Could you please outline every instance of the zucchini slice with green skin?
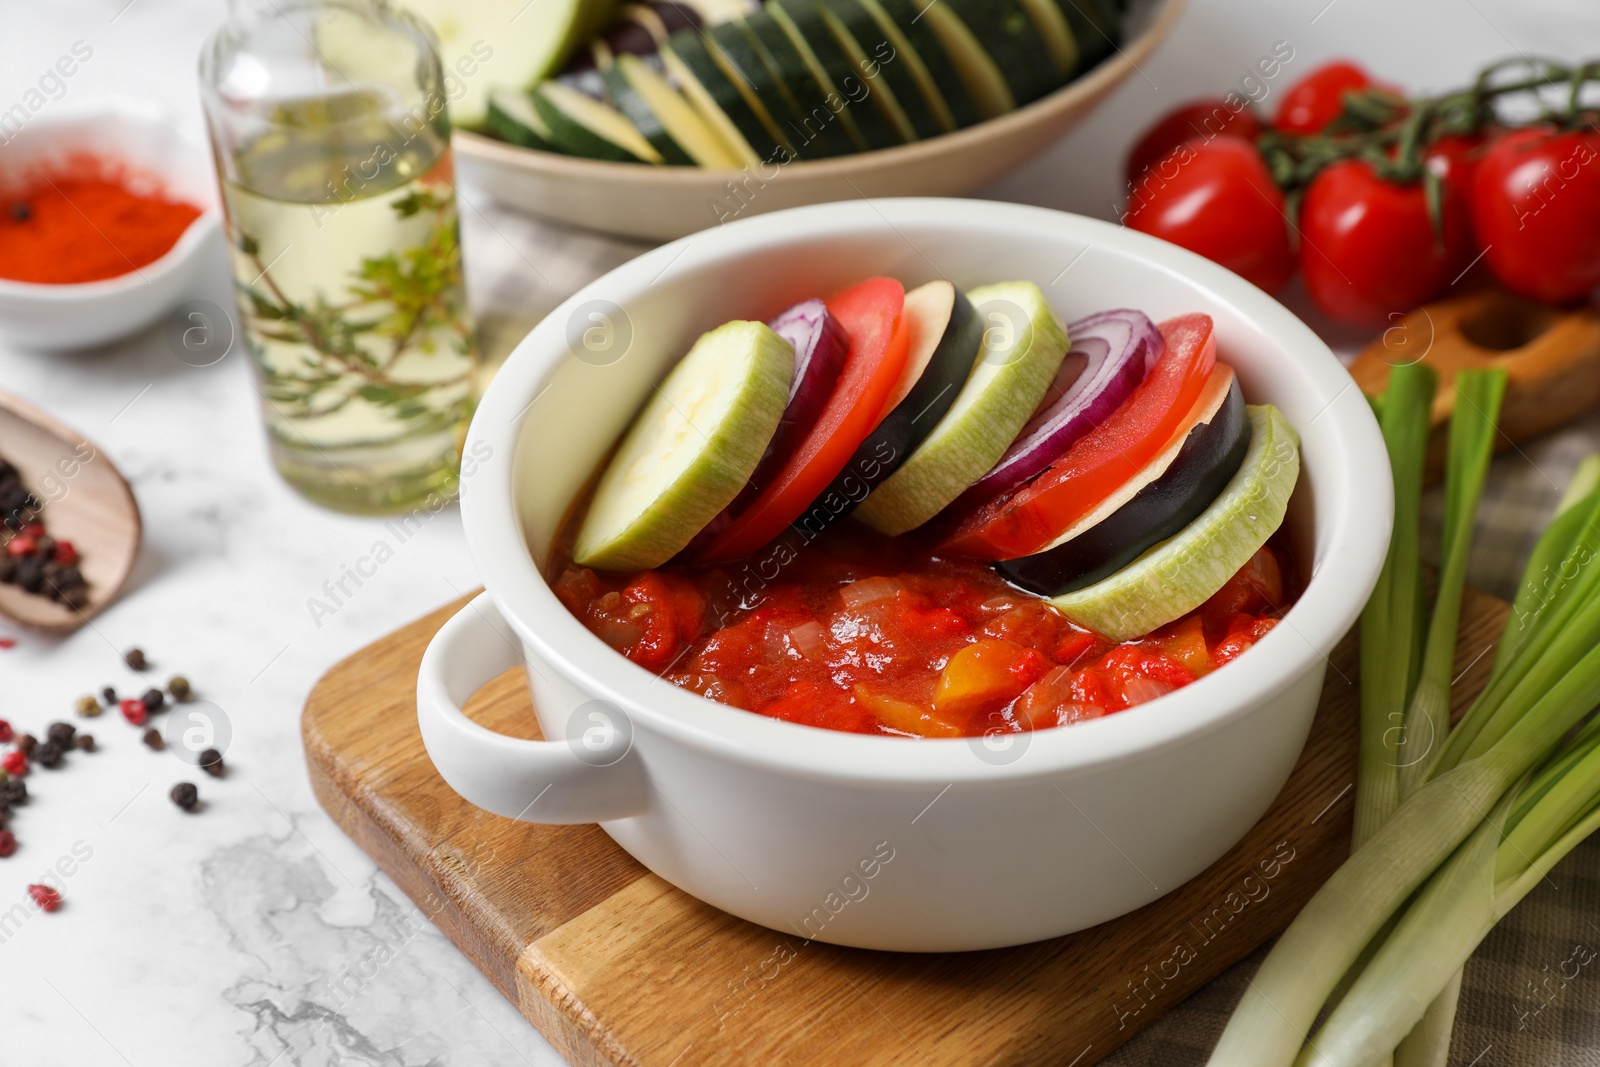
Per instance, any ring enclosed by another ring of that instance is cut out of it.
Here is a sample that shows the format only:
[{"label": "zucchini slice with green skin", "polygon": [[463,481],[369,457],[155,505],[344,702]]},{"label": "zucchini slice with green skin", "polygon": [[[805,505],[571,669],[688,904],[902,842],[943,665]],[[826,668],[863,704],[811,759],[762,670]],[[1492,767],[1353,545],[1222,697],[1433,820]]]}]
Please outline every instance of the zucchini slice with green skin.
[{"label": "zucchini slice with green skin", "polygon": [[1053,91],[1065,81],[1035,25],[1017,0],[940,0],[936,6],[948,5],[963,21],[1003,74],[1019,107]]},{"label": "zucchini slice with green skin", "polygon": [[[637,56],[623,55],[601,73],[612,104],[659,153],[667,165],[687,166],[699,163],[667,128],[663,120],[635,87],[634,82],[644,80],[637,68],[647,67]],[[678,102],[696,123],[700,121],[679,97]],[[662,85],[676,97],[675,92],[663,81]],[[710,135],[701,122],[700,129]]]},{"label": "zucchini slice with green skin", "polygon": [[562,83],[551,81],[543,84],[533,91],[531,99],[534,107],[549,129],[551,143],[567,154],[611,161],[662,164],[662,156],[621,113],[610,106]]},{"label": "zucchini slice with green skin", "polygon": [[1075,33],[1055,0],[1017,0],[1030,20],[1051,57],[1061,82],[1065,83],[1080,67],[1080,49]]},{"label": "zucchini slice with green skin", "polygon": [[707,51],[722,69],[724,75],[740,94],[776,144],[783,146],[793,159],[795,153],[785,125],[785,100],[767,83],[767,69],[742,27],[729,23],[709,27],[703,34]]},{"label": "zucchini slice with green skin", "polygon": [[841,113],[847,102],[831,88],[819,65],[814,70],[779,23],[767,11],[758,11],[744,21],[743,27],[765,58],[769,60],[776,84],[784,87],[793,99],[796,118],[790,129],[790,141],[802,157],[827,157],[855,153],[861,147]]},{"label": "zucchini slice with green skin", "polygon": [[852,0],[814,0],[826,26],[858,75],[871,91],[870,98],[902,142],[909,143],[940,132],[931,115],[922,106],[921,97],[902,64],[896,65],[894,51],[861,7]]},{"label": "zucchini slice with green skin", "polygon": [[[514,6],[492,3],[464,3],[460,0],[403,0],[400,6],[422,18],[435,32],[444,69],[459,76],[465,87],[459,98],[448,102],[453,125],[475,129],[486,124],[490,86],[503,85],[530,89],[559,70],[574,49],[594,36],[609,22],[616,7],[614,0],[543,0],[537,11],[527,11],[519,18]],[[370,51],[370,41],[365,41],[365,50]]]},{"label": "zucchini slice with green skin", "polygon": [[772,0],[767,9],[791,37],[803,55],[808,53],[823,73],[827,83],[840,95],[845,105],[840,117],[857,131],[861,143],[866,150],[890,147],[903,143],[877,105],[866,100],[875,91],[872,83],[865,80],[852,64],[827,27],[820,11],[811,0]]},{"label": "zucchini slice with green skin", "polygon": [[879,77],[886,78],[893,94],[920,138],[931,137],[955,129],[954,118],[927,69],[900,30],[877,5],[869,0],[822,0],[824,6],[843,22],[868,57]]},{"label": "zucchini slice with green skin", "polygon": [[997,562],[993,568],[1007,583],[1038,595],[1053,597],[1082,589],[1112,576],[1154,546],[1181,532],[1210,506],[1241,466],[1251,439],[1251,426],[1243,397],[1232,369],[1217,363],[1199,403],[1205,410],[1192,414],[1195,424],[1131,479],[1045,549],[1032,555]]},{"label": "zucchini slice with green skin", "polygon": [[529,94],[524,90],[500,87],[493,90],[489,95],[486,127],[492,134],[503,141],[523,147],[547,151],[559,151],[552,142],[549,127],[535,109]]},{"label": "zucchini slice with green skin", "polygon": [[893,475],[876,487],[854,514],[878,532],[894,536],[922,525],[952,502],[999,461],[1044,397],[1068,351],[1067,330],[1041,290],[1033,282],[1007,282],[978,288],[966,295],[976,310],[982,343],[970,373],[950,409]]},{"label": "zucchini slice with green skin", "polygon": [[949,131],[981,121],[980,114],[945,47],[929,26],[922,21],[922,12],[914,0],[858,0],[862,7],[870,13],[884,35],[891,43],[916,80],[926,102],[943,128]]},{"label": "zucchini slice with green skin", "polygon": [[1116,50],[1121,41],[1123,17],[1109,0],[1053,0],[1071,28],[1079,45],[1079,64],[1076,73],[1083,73],[1099,63]]},{"label": "zucchini slice with green skin", "polygon": [[785,408],[794,364],[793,346],[761,322],[735,320],[702,335],[646,401],[600,479],[574,544],[573,559],[581,565],[607,570],[635,570],[659,567],[674,556],[740,492],[758,464]]},{"label": "zucchini slice with green skin", "polygon": [[1003,73],[960,17],[946,4],[935,0],[922,13],[923,20],[948,54],[956,71],[960,83],[965,86],[981,119],[990,119],[1014,110],[1017,102]]},{"label": "zucchini slice with green skin", "polygon": [[705,120],[734,152],[744,166],[757,166],[784,150],[772,137],[707,50],[697,30],[685,30],[674,34],[662,47],[660,53],[668,71]]},{"label": "zucchini slice with green skin", "polygon": [[1202,605],[1235,574],[1281,525],[1299,473],[1298,437],[1279,411],[1271,406],[1250,406],[1251,440],[1242,463],[1216,500],[1179,534],[1159,544],[1109,578],[1081,590],[1051,599],[1054,606],[1070,619],[1117,642],[1148,633]]}]

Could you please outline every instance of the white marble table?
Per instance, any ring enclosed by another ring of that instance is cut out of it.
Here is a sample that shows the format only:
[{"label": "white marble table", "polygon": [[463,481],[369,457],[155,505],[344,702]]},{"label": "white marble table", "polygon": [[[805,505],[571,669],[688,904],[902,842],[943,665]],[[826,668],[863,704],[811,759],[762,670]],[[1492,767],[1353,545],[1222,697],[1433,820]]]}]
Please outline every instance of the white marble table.
[{"label": "white marble table", "polygon": [[[159,681],[178,671],[228,714],[234,733],[227,778],[216,782],[140,745],[137,732],[110,715],[92,724],[102,750],[29,778],[36,799],[13,820],[23,848],[0,864],[0,915],[59,857],[78,856],[62,908],[0,931],[0,1062],[38,1066],[559,1064],[549,1047],[316,806],[307,785],[298,733],[299,706],[316,678],[336,660],[478,583],[452,508],[402,544],[381,521],[338,516],[304,503],[269,471],[246,363],[236,354],[208,369],[185,366],[156,330],[104,351],[64,357],[0,349],[0,385],[45,407],[102,444],[132,481],[146,517],[146,546],[126,596],[91,626],[60,642],[25,635],[0,657],[0,716],[32,731],[72,714],[74,698],[108,683],[127,690],[140,683],[119,654],[132,645],[146,650]],[[990,194],[1107,216],[1113,214],[1122,146],[1133,129],[1186,95],[1233,86],[1276,41],[1288,40],[1297,52],[1286,78],[1333,54],[1360,53],[1380,74],[1424,88],[1461,82],[1477,63],[1517,50],[1573,57],[1600,53],[1600,10],[1589,0],[1534,4],[1515,0],[1194,0],[1173,40],[1088,125]],[[81,39],[94,54],[65,85],[64,99],[132,94],[167,102],[199,133],[194,71],[200,42],[224,12],[217,0],[86,0],[21,4],[0,5],[0,113],[22,98],[54,60]],[[637,247],[557,229],[504,212],[474,194],[464,215],[471,288],[489,350],[501,357],[539,316],[580,284],[636,253]],[[381,539],[395,554],[331,616],[314,617],[307,602]],[[165,796],[181,777],[199,783],[206,810],[185,816]],[[220,248],[212,284],[198,295],[225,304],[229,298]]]}]

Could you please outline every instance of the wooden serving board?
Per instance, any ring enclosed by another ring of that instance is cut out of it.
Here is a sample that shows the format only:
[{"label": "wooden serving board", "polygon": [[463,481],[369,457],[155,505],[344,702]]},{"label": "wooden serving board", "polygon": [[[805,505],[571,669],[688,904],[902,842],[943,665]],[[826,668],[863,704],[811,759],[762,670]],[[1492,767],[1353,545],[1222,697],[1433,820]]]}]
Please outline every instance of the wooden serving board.
[{"label": "wooden serving board", "polygon": [[1441,387],[1434,401],[1427,476],[1433,482],[1443,474],[1449,420],[1455,402],[1454,379],[1460,370],[1500,366],[1508,372],[1507,390],[1500,415],[1497,451],[1557,427],[1591,409],[1600,399],[1600,309],[1586,305],[1563,310],[1540,304],[1491,286],[1418,308],[1397,321],[1357,356],[1349,372],[1369,397],[1384,391],[1393,364],[1423,362],[1439,371]]},{"label": "wooden serving board", "polygon": [[[833,947],[744,922],[686,895],[644,869],[595,826],[542,826],[502,819],[474,808],[451,791],[432,769],[420,739],[413,700],[417,668],[427,641],[465,599],[410,624],[330,669],[309,696],[301,722],[311,781],[321,804],[570,1062],[579,1065],[799,1064],[817,1062],[854,1065],[1037,1064],[1088,1067],[1281,929],[1348,853],[1357,733],[1356,640],[1348,635],[1330,659],[1322,703],[1300,762],[1267,815],[1233,850],[1194,880],[1128,916],[1064,938],[1006,950],[942,955],[895,954]],[[1461,629],[1455,696],[1461,706],[1484,684],[1507,605],[1469,589]],[[467,707],[473,719],[512,736],[539,737],[520,669],[485,686]]]}]

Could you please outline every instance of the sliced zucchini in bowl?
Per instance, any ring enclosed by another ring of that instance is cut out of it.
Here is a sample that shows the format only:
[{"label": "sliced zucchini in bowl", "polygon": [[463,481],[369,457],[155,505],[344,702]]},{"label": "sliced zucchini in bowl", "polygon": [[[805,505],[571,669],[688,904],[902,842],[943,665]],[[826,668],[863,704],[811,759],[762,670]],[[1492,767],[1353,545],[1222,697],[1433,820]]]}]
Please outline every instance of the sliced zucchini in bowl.
[{"label": "sliced zucchini in bowl", "polygon": [[749,38],[739,25],[724,23],[709,28],[702,34],[708,52],[722,69],[724,75],[740,94],[776,144],[781,145],[794,158],[794,146],[789,138],[785,111],[786,103],[769,81],[768,69]]},{"label": "sliced zucchini in bowl", "polygon": [[1022,9],[1027,15],[1055,65],[1058,76],[1063,84],[1080,68],[1080,47],[1073,29],[1056,0],[1018,0]]},{"label": "sliced zucchini in bowl", "polygon": [[1018,103],[1003,73],[966,24],[947,4],[934,2],[923,11],[922,17],[950,58],[960,82],[967,90],[981,119],[990,119],[1014,110]]},{"label": "sliced zucchini in bowl", "polygon": [[848,130],[853,127],[861,145],[866,150],[889,147],[903,143],[878,106],[866,100],[873,92],[872,85],[863,79],[828,29],[819,10],[811,0],[772,0],[766,9],[789,35],[801,53],[819,73],[819,80],[838,93],[845,106],[840,115]]},{"label": "sliced zucchini in bowl", "polygon": [[616,109],[560,82],[549,81],[534,90],[531,97],[534,108],[549,130],[549,140],[557,149],[572,155],[611,161],[659,164],[664,162],[661,153]]},{"label": "sliced zucchini in bowl", "polygon": [[1121,39],[1121,28],[1123,19],[1112,0],[1051,0],[1058,8],[1071,28],[1079,47],[1079,65],[1075,73],[1081,73],[1095,66],[1117,49]]},{"label": "sliced zucchini in bowl", "polygon": [[708,51],[698,31],[686,30],[674,34],[662,47],[660,53],[668,71],[705,120],[739,159],[742,166],[755,166],[783,151]]},{"label": "sliced zucchini in bowl", "polygon": [[502,140],[523,147],[548,151],[559,151],[553,143],[549,127],[534,107],[530,94],[523,90],[504,87],[498,87],[489,94],[486,126],[489,131]]},{"label": "sliced zucchini in bowl", "polygon": [[819,64],[813,66],[797,47],[789,35],[770,13],[763,10],[753,14],[741,24],[769,66],[774,82],[793,99],[797,125],[791,129],[790,141],[802,157],[824,157],[851,154],[861,149],[858,135],[841,114],[845,106],[844,98],[836,94]]},{"label": "sliced zucchini in bowl", "polygon": [[903,62],[916,81],[926,103],[943,129],[947,131],[977,123],[981,117],[946,48],[922,17],[922,12],[912,0],[856,0],[869,14],[896,51],[898,62]]},{"label": "sliced zucchini in bowl", "polygon": [[[1049,93],[1064,83],[1065,77],[1059,71],[1035,24],[1017,0],[939,0],[935,7],[949,6],[962,20],[1002,73],[1018,106],[1028,103]],[[1074,0],[1060,0],[1068,4]]]},{"label": "sliced zucchini in bowl", "polygon": [[[869,97],[902,142],[909,143],[940,132],[930,113],[923,107],[920,95],[902,65],[897,66],[892,62],[895,53],[863,9],[853,0],[816,0],[817,8],[826,26],[864,84],[870,90]],[[907,94],[905,100],[900,99],[902,90]]]},{"label": "sliced zucchini in bowl", "polygon": [[625,54],[617,56],[614,65],[603,73],[615,105],[662,155],[666,163],[714,168],[738,168],[739,160],[694,109],[647,59]]}]

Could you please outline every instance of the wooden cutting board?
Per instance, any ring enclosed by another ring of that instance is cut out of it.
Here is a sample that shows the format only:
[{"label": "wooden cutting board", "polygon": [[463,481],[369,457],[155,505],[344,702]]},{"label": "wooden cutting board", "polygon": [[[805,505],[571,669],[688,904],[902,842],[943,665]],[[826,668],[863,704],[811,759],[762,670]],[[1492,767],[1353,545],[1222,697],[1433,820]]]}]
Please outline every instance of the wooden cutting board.
[{"label": "wooden cutting board", "polygon": [[[834,947],[746,923],[688,896],[644,869],[595,826],[541,826],[494,817],[458,798],[433,771],[420,740],[413,701],[416,670],[428,640],[465,599],[410,624],[330,669],[307,698],[302,725],[311,782],[322,805],[566,1058],[576,1065],[809,1064],[891,1065],[1018,1064],[1088,1067],[1281,929],[1347,854],[1353,805],[1357,710],[1355,639],[1349,635],[1331,657],[1321,706],[1301,760],[1268,814],[1232,851],[1191,882],[1121,919],[1067,937],[1012,949],[947,955],[896,954]],[[1456,698],[1461,706],[1484,684],[1507,605],[1469,589],[1458,651]],[[484,725],[519,738],[540,736],[520,669],[485,686],[467,708]]]}]

